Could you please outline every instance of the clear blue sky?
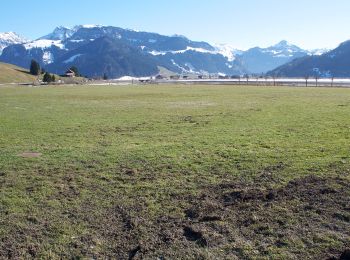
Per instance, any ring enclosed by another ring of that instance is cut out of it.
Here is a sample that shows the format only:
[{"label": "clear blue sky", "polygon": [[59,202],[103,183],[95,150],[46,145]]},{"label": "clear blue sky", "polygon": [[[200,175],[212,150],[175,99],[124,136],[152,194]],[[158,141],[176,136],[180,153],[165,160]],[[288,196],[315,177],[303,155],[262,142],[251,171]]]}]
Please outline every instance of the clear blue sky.
[{"label": "clear blue sky", "polygon": [[257,46],[269,46],[284,39],[305,48],[312,48],[335,47],[341,42],[350,39],[350,0],[344,0],[73,0],[69,1],[41,0],[4,0],[1,1],[0,32],[9,31],[14,31],[31,39],[37,38],[51,32],[57,25],[72,26],[80,24],[97,24],[110,25],[139,30],[155,32],[168,35],[177,34],[185,35],[191,39],[208,41],[212,43],[227,43],[242,49]]}]

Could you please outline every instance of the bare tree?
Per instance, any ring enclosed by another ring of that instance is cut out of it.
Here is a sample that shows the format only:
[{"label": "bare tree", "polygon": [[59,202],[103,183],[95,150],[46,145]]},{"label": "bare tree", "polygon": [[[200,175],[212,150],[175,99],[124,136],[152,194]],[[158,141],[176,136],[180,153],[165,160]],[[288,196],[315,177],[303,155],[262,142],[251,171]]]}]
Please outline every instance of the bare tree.
[{"label": "bare tree", "polygon": [[334,81],[334,76],[332,76],[331,81],[332,79],[331,83],[331,87],[333,87]]}]

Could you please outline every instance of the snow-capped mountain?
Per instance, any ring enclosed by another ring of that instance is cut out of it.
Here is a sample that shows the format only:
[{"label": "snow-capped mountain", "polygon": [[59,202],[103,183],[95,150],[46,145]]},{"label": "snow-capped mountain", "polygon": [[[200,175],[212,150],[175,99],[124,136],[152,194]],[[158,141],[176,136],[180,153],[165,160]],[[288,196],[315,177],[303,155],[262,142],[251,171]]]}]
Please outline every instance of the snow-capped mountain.
[{"label": "snow-capped mountain", "polygon": [[258,47],[252,48],[246,51],[236,57],[239,59],[245,68],[252,73],[258,74],[265,73],[293,60],[293,59],[309,55],[309,51],[304,50],[295,45],[291,44],[286,41],[282,41],[268,48],[262,48]]},{"label": "snow-capped mountain", "polygon": [[[141,32],[109,26],[95,25],[80,25],[72,28],[62,27],[57,27],[53,32],[34,41],[28,42],[24,44],[11,46],[5,49],[0,60],[20,66],[27,67],[31,59],[35,59],[53,72],[58,73],[63,73],[63,68],[78,64],[82,73],[88,76],[98,76],[91,74],[91,69],[86,66],[93,66],[93,62],[89,65],[82,63],[82,59],[87,59],[87,56],[95,57],[94,53],[97,49],[84,50],[84,55],[77,55],[76,50],[86,46],[94,46],[90,44],[98,39],[107,37],[111,39],[106,46],[111,49],[113,44],[130,48],[137,49],[149,63],[155,62],[157,65],[178,73],[219,73],[231,75],[237,75],[246,71],[234,58],[233,54],[225,52],[223,48],[220,49],[209,44],[210,43],[192,41],[185,37],[177,35],[171,36],[166,36],[155,33]],[[120,75],[113,69],[109,69],[113,63],[116,67],[115,57],[110,57],[108,62],[107,56],[101,53],[106,59],[106,63],[102,65],[108,77],[117,77],[126,75]],[[136,60],[136,56],[127,50],[128,55],[132,55],[132,59],[126,58],[130,67],[129,76],[133,76],[143,69],[134,69],[132,60]],[[111,51],[107,49],[103,52],[108,53]],[[124,54],[124,49],[119,51]],[[120,59],[119,63],[124,62]]]},{"label": "snow-capped mountain", "polygon": [[[206,42],[193,41],[181,35],[166,36],[155,33],[142,32],[110,26],[96,25],[79,25],[71,28],[61,26],[54,29],[51,33],[32,41],[28,41],[13,33],[0,34],[0,46],[4,48],[0,57],[1,61],[24,67],[28,67],[31,60],[35,59],[44,67],[52,72],[62,74],[68,67],[76,65],[85,76],[97,77],[106,74],[110,77],[143,75],[148,76],[155,71],[154,67],[163,67],[171,71],[178,73],[241,75],[247,73],[261,74],[272,70],[299,57],[321,55],[328,50],[318,50],[308,51],[282,40],[277,44],[267,48],[254,47],[246,51],[240,51],[227,44],[210,44]],[[97,49],[96,40],[107,49]],[[149,70],[141,68],[141,64],[150,64]],[[100,58],[94,54],[99,52]]]},{"label": "snow-capped mountain", "polygon": [[324,54],[318,55],[315,54],[296,59],[288,63],[283,65],[268,73],[270,75],[274,75],[284,77],[303,77],[307,76],[312,77],[350,77],[350,41],[346,41],[333,50],[325,52]]},{"label": "snow-capped mountain", "polygon": [[331,51],[331,49],[323,48],[319,49],[317,49],[309,50],[309,53],[307,53],[311,56],[313,55],[318,56],[322,55],[330,51]]},{"label": "snow-capped mountain", "polygon": [[244,52],[235,48],[231,45],[227,44],[214,44],[215,50],[218,53],[224,56],[224,57],[228,58],[229,61],[234,61],[237,55],[242,55],[243,53]]},{"label": "snow-capped mountain", "polygon": [[7,47],[14,44],[21,44],[26,42],[29,40],[27,40],[23,37],[22,37],[17,34],[13,32],[6,32],[4,33],[0,33],[0,56],[2,52],[2,51]]}]

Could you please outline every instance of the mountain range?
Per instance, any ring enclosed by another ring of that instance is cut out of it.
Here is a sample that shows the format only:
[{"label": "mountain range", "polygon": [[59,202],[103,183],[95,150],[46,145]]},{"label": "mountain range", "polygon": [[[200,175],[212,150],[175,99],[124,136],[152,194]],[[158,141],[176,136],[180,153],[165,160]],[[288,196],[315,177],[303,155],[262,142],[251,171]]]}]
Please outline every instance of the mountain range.
[{"label": "mountain range", "polygon": [[[0,57],[0,61],[27,68],[31,60],[35,59],[47,70],[53,73],[62,74],[71,66],[77,66],[82,74],[89,77],[100,77],[105,74],[110,78],[117,78],[123,76],[148,76],[158,74],[159,66],[180,74],[223,74],[227,75],[260,74],[277,69],[281,66],[300,58],[302,59],[315,58],[315,52],[302,49],[285,41],[267,48],[253,48],[246,51],[240,51],[228,45],[219,44],[215,45],[200,41],[193,41],[181,35],[166,36],[155,33],[141,32],[111,26],[91,25],[81,25],[71,28],[59,26],[53,32],[33,41],[29,41],[13,33],[0,34],[0,41],[2,53]],[[318,54],[323,54],[317,50]]]},{"label": "mountain range", "polygon": [[334,77],[338,78],[345,77],[350,77],[350,41],[347,41],[339,45],[340,46],[335,49],[318,56],[307,56],[294,60],[275,69],[268,73],[271,75],[274,75],[280,77],[303,77],[307,76],[312,77]]},{"label": "mountain range", "polygon": [[5,48],[11,45],[18,44],[22,44],[28,41],[24,38],[13,32],[8,32],[4,33],[0,33],[0,55]]}]

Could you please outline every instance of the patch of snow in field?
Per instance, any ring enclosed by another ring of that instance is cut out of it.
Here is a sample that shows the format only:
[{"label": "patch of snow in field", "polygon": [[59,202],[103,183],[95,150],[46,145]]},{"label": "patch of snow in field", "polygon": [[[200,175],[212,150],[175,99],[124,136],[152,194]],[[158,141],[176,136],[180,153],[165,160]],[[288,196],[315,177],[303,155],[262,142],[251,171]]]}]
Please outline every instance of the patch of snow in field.
[{"label": "patch of snow in field", "polygon": [[43,49],[50,48],[50,47],[55,46],[61,49],[64,49],[65,47],[60,40],[52,40],[40,39],[42,40],[38,40],[24,44],[24,46],[28,51],[28,49],[39,48]]},{"label": "patch of snow in field", "polygon": [[151,77],[134,77],[128,76],[125,76],[121,77],[115,80],[124,81],[140,80],[151,80]]},{"label": "patch of snow in field", "polygon": [[76,59],[81,56],[82,56],[82,54],[79,54],[75,55],[64,61],[62,62],[66,64],[74,62],[75,60]]}]

